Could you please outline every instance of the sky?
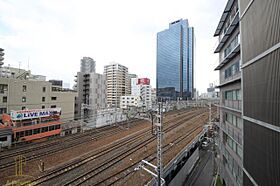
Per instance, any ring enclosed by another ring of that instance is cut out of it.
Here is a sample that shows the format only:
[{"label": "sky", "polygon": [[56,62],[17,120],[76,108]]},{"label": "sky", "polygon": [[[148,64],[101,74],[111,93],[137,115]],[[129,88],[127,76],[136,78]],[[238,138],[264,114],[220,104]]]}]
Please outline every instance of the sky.
[{"label": "sky", "polygon": [[128,67],[130,73],[136,74],[140,77],[147,77],[151,79],[152,86],[156,87],[156,33],[168,28],[169,23],[181,19],[188,19],[190,26],[194,27],[196,42],[195,67],[195,86],[201,93],[205,92],[210,83],[218,84],[218,73],[213,70],[218,64],[218,55],[213,52],[218,43],[218,39],[213,36],[227,1],[223,0],[117,0],[32,0],[20,1],[0,0],[0,47],[5,49],[4,66],[18,67],[31,70],[33,74],[45,75],[49,79],[61,79],[66,83],[74,84],[74,77],[79,70],[80,59],[85,56],[93,58],[96,62],[97,73],[103,73],[104,65],[116,62]]}]

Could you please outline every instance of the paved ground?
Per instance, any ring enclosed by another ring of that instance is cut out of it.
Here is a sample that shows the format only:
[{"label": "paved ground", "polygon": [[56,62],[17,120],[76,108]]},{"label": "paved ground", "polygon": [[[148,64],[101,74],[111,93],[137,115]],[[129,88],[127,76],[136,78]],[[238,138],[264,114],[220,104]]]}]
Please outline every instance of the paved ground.
[{"label": "paved ground", "polygon": [[214,157],[212,149],[212,145],[209,145],[208,148],[204,149],[202,149],[199,151],[200,159],[198,163],[190,175],[187,179],[184,184],[184,186],[211,186],[211,184],[213,180],[213,157]]}]

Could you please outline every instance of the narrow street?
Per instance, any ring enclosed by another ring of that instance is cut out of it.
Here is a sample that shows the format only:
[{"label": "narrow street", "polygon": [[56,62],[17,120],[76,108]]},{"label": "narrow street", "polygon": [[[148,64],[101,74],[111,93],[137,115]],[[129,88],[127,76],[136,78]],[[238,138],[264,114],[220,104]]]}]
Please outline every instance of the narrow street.
[{"label": "narrow street", "polygon": [[213,157],[214,157],[212,149],[213,144],[212,143],[206,148],[202,149],[201,148],[199,152],[200,158],[197,164],[194,169],[190,175],[185,181],[184,186],[210,186],[213,180]]}]

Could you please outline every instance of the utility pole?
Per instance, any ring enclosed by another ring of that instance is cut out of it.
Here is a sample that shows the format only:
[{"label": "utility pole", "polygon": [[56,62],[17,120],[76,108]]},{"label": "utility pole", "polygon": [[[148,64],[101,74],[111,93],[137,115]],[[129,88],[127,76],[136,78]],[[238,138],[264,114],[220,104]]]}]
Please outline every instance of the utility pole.
[{"label": "utility pole", "polygon": [[161,185],[162,171],[162,117],[162,101],[159,105],[158,112],[156,116],[156,122],[155,124],[157,128],[157,176],[158,180],[157,181],[159,186]]},{"label": "utility pole", "polygon": [[[135,170],[139,170],[141,168],[146,171],[152,175],[156,178],[157,184],[159,186],[161,186],[165,184],[165,180],[164,180],[162,172],[163,172],[162,165],[162,149],[163,133],[162,128],[163,122],[163,118],[162,111],[163,107],[162,102],[159,102],[158,104],[158,108],[157,113],[155,116],[155,124],[157,135],[157,166],[154,165],[150,163],[145,160],[142,160],[138,167],[135,168]],[[146,168],[145,165],[150,167],[154,168],[154,169],[156,173]]]}]

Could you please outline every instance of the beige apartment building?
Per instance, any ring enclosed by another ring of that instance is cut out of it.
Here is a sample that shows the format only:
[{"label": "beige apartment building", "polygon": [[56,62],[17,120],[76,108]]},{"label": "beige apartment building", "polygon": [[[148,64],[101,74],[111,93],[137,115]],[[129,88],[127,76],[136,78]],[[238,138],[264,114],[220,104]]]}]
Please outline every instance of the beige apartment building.
[{"label": "beige apartment building", "polygon": [[107,103],[109,107],[120,107],[120,97],[123,96],[128,95],[130,91],[129,89],[128,82],[128,68],[124,66],[117,63],[112,63],[112,64],[104,66],[104,75],[106,76],[107,84]]},{"label": "beige apartment building", "polygon": [[74,114],[75,98],[77,95],[77,93],[73,91],[63,89],[62,87],[54,86],[50,82],[46,81],[41,81],[33,79],[28,79],[26,75],[25,77],[20,79],[9,77],[0,77],[0,119],[3,113],[10,113],[11,110],[37,109],[48,108],[61,108],[62,114],[60,119],[66,120],[70,120],[74,119]]}]

